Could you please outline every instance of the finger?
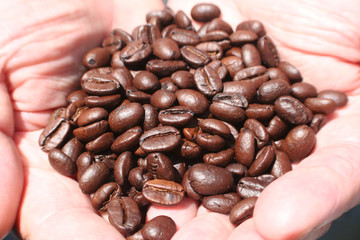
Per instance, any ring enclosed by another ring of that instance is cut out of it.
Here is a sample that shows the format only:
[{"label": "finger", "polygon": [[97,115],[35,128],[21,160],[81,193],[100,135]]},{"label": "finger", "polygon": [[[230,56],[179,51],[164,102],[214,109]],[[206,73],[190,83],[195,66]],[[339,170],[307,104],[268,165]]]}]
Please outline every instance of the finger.
[{"label": "finger", "polygon": [[251,218],[242,223],[236,228],[234,230],[227,239],[228,240],[250,240],[248,239],[255,240],[264,240],[264,238],[260,236],[256,230],[254,223],[252,218]]},{"label": "finger", "polygon": [[172,218],[176,224],[177,228],[181,227],[195,217],[197,212],[198,207],[198,203],[197,202],[193,200],[188,198],[184,198],[180,204],[173,207],[155,205],[151,205],[148,210],[147,215],[147,221],[148,221],[155,217],[160,215],[164,215],[168,216]]},{"label": "finger", "polygon": [[213,240],[226,239],[234,228],[234,227],[230,222],[227,215],[211,212],[205,213],[194,218],[190,221],[182,226],[176,234],[171,238],[174,240],[181,240],[185,239],[190,240],[197,240],[200,235],[202,239]]},{"label": "finger", "polygon": [[254,214],[254,220],[257,231],[266,238],[271,239],[287,239],[298,238],[307,234],[317,227],[329,223],[360,202],[360,180],[358,177],[360,173],[360,161],[357,157],[360,153],[359,143],[360,141],[360,129],[354,128],[360,119],[359,115],[351,115],[350,112],[354,112],[359,106],[359,97],[350,98],[349,107],[340,112],[341,118],[337,118],[329,122],[317,135],[317,146],[313,154],[302,161],[294,171],[288,173],[267,187],[260,196],[255,207]]}]

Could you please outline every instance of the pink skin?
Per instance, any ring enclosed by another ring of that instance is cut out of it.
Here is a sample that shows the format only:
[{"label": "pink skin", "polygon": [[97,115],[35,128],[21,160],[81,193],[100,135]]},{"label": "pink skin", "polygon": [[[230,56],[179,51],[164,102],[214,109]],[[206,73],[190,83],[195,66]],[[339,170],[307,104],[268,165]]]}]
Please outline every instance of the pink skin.
[{"label": "pink skin", "polygon": [[[0,119],[0,150],[2,154],[0,173],[2,177],[0,184],[0,238],[10,230],[16,218],[16,228],[24,239],[123,239],[110,225],[94,212],[87,197],[81,193],[76,182],[55,172],[48,163],[46,154],[39,149],[37,139],[51,111],[65,104],[65,96],[78,86],[78,77],[84,69],[80,65],[82,56],[87,50],[97,45],[114,27],[120,27],[128,31],[143,23],[146,12],[164,7],[159,0],[135,1],[65,1],[16,0],[12,1],[0,1],[1,20],[0,53],[0,104],[2,112]],[[173,239],[196,239],[200,236],[206,239],[295,239],[301,237],[313,238],[322,234],[333,220],[349,209],[360,203],[360,163],[359,156],[360,128],[356,127],[360,120],[359,110],[360,60],[360,18],[358,14],[360,5],[356,0],[348,1],[346,5],[341,1],[289,1],[276,0],[267,5],[265,0],[241,1],[212,1],[221,7],[224,19],[235,27],[238,22],[248,19],[257,19],[264,22],[268,33],[278,47],[281,58],[290,62],[301,70],[304,80],[317,86],[319,90],[330,88],[346,91],[350,95],[349,104],[333,115],[332,120],[319,132],[316,149],[313,154],[297,166],[295,170],[270,185],[261,195],[255,208],[254,217],[237,227],[232,226],[225,215],[208,212],[191,200],[171,209],[152,206],[149,211],[148,220],[161,213],[174,217],[179,229]],[[169,6],[175,11],[182,8],[189,15],[190,9],[198,1],[169,1]]]}]

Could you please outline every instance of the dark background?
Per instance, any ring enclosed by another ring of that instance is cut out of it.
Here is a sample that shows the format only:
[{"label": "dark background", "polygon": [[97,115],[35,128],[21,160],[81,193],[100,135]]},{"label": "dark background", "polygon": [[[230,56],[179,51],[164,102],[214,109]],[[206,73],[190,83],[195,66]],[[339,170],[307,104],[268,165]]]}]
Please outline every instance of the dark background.
[{"label": "dark background", "polygon": [[[360,238],[360,205],[358,205],[358,206],[354,208],[335,221],[333,223],[329,231],[322,237],[318,240],[359,240]],[[12,232],[3,240],[19,240],[19,238]],[[166,4],[168,0],[163,0],[164,4]]]}]

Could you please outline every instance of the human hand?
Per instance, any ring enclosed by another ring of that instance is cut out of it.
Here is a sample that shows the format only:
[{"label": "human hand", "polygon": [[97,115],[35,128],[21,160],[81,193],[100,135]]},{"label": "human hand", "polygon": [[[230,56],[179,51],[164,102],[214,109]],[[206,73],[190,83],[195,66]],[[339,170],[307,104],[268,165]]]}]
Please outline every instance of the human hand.
[{"label": "human hand", "polygon": [[[278,49],[281,59],[288,61],[300,70],[304,80],[316,86],[318,90],[335,89],[346,92],[349,96],[349,104],[344,108],[340,109],[331,116],[331,120],[317,135],[317,144],[313,154],[304,160],[291,172],[272,183],[263,191],[256,204],[253,217],[235,228],[229,222],[226,216],[215,213],[211,213],[200,207],[197,212],[191,212],[195,217],[180,228],[173,239],[195,239],[200,236],[205,239],[314,239],[325,233],[332,221],[354,206],[360,203],[360,181],[358,177],[360,173],[360,162],[357,157],[360,152],[359,148],[360,132],[358,125],[360,118],[358,111],[360,103],[359,89],[360,81],[360,34],[358,30],[360,26],[360,18],[358,14],[360,5],[357,1],[349,1],[345,4],[340,1],[286,1],[278,0],[269,2],[261,0],[249,1],[244,0],[224,1],[208,1],[214,3],[222,9],[222,18],[234,27],[243,20],[255,19],[264,23],[267,33],[273,40]],[[193,5],[200,1],[184,1],[169,1],[167,5],[175,11],[181,9],[188,15]],[[151,209],[148,214],[153,214]]]}]

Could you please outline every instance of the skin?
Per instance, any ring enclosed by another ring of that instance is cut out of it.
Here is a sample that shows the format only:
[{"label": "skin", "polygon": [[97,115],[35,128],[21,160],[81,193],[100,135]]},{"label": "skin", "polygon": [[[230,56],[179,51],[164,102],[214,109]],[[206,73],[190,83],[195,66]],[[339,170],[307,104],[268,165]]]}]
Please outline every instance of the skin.
[{"label": "skin", "polygon": [[[14,224],[22,239],[122,239],[115,229],[94,212],[87,196],[81,193],[76,182],[55,172],[48,163],[47,157],[38,146],[38,137],[50,113],[55,109],[66,104],[64,97],[78,86],[78,79],[84,70],[81,64],[82,56],[90,49],[98,45],[113,28],[119,27],[130,32],[136,26],[144,23],[145,12],[163,8],[161,1],[94,1],[62,1],[17,0],[13,1],[0,1],[1,36],[0,41],[0,105],[2,112],[0,119],[0,151],[2,155],[0,173],[2,177],[0,184],[0,237],[4,237]],[[212,1],[221,7],[223,18],[235,28],[238,22],[249,19],[257,19],[264,22],[268,34],[277,46],[281,58],[291,63],[300,70],[305,81],[313,84],[320,90],[331,88],[345,91],[349,96],[349,104],[331,116],[331,120],[317,135],[317,144],[313,154],[296,166],[294,170],[269,185],[260,196],[256,205],[253,217],[237,227],[233,226],[224,215],[209,212],[190,199],[173,208],[152,206],[148,213],[148,220],[159,214],[166,214],[174,219],[179,229],[173,239],[195,239],[201,236],[207,239],[315,239],[327,230],[331,222],[353,207],[360,203],[360,161],[359,156],[360,128],[356,127],[360,120],[358,112],[360,105],[359,89],[360,81],[360,15],[360,3],[355,0],[348,0],[346,4],[339,0],[327,1],[288,1],[276,0],[267,5],[265,0],[242,1]],[[190,16],[190,8],[198,1],[183,0],[179,1],[169,1],[168,5],[175,11],[181,9]]]}]

